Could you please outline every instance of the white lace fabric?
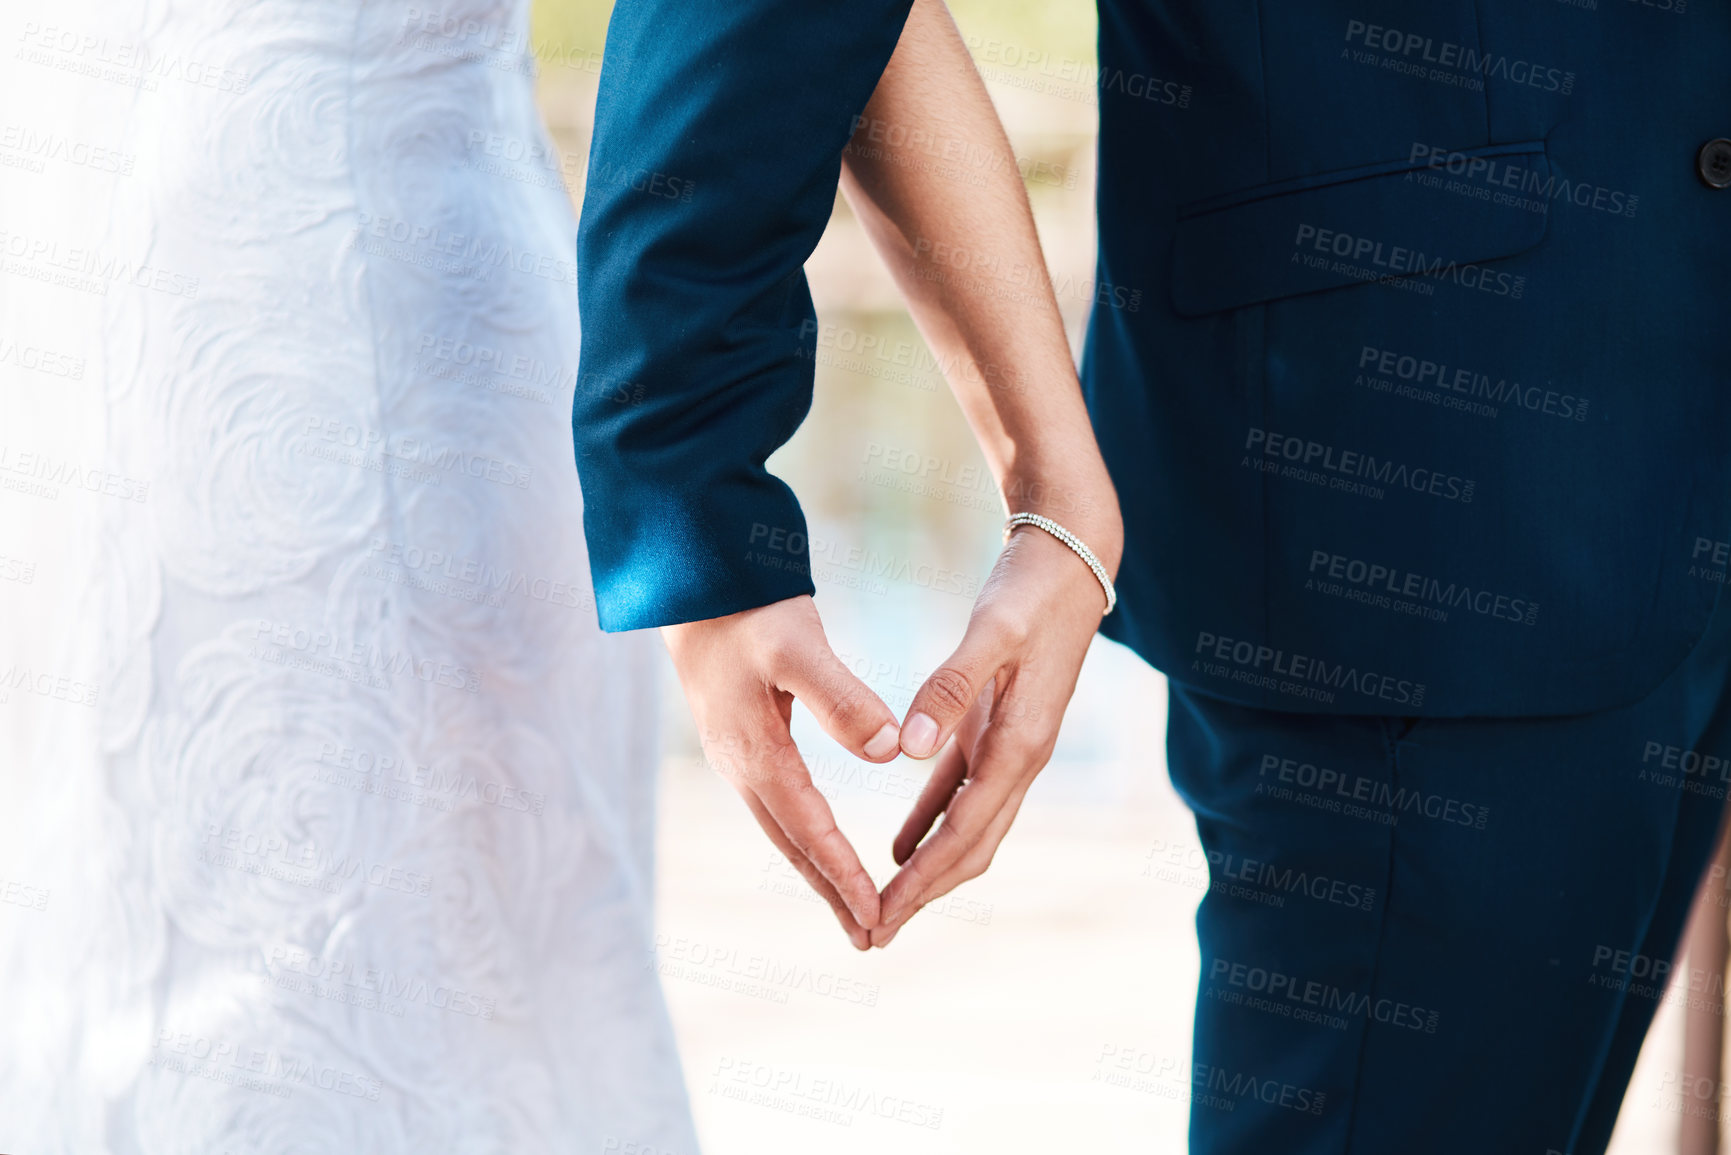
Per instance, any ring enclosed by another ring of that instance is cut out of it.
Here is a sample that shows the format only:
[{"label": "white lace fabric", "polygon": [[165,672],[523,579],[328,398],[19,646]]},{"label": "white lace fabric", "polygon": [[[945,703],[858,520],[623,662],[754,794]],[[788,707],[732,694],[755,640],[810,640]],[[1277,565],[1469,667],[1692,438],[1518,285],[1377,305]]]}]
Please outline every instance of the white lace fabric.
[{"label": "white lace fabric", "polygon": [[92,1154],[697,1151],[671,1033],[650,957],[654,687],[647,636],[603,636],[595,625],[568,424],[578,347],[573,218],[532,99],[525,3],[418,5],[396,2],[21,0],[0,14],[0,882],[0,1151]]}]

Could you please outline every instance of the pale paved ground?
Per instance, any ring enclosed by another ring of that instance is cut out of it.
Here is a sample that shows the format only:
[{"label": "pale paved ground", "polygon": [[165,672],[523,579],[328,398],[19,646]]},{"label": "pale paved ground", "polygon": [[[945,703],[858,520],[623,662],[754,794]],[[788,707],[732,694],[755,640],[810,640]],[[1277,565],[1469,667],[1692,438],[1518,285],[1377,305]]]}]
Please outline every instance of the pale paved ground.
[{"label": "pale paved ground", "polygon": [[[667,994],[680,1038],[694,1108],[707,1155],[845,1155],[892,1150],[912,1154],[1183,1153],[1191,1000],[1199,962],[1190,924],[1200,891],[1142,876],[1143,860],[1159,838],[1195,842],[1190,817],[1166,782],[1163,757],[1164,691],[1157,676],[1115,652],[1094,654],[1082,690],[1103,685],[1149,708],[1130,718],[1075,717],[1060,748],[1087,755],[1051,765],[1033,790],[993,869],[942,916],[922,915],[888,951],[856,954],[759,833],[728,786],[687,758],[669,757],[662,779],[660,917]],[[1680,1053],[1680,1018],[1667,1008],[1649,1042],[1612,1149],[1613,1155],[1649,1155],[1670,1150],[1677,1119],[1658,1099],[1659,1078]],[[891,872],[887,848],[916,777],[911,763],[898,763],[874,791],[841,780],[838,761],[824,790],[879,881]],[[1103,1056],[1127,1051],[1150,1076],[1139,1090],[1095,1080]],[[683,707],[669,696],[670,751],[682,747]],[[827,1119],[800,1116],[811,1105],[837,1112]]]}]

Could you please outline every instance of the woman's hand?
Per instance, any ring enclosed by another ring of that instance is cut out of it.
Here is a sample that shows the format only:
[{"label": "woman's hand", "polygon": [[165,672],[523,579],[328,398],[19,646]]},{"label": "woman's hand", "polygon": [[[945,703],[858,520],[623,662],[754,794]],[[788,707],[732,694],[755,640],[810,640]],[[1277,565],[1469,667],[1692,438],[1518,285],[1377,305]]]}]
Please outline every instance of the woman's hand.
[{"label": "woman's hand", "polygon": [[[895,841],[892,854],[901,868],[883,892],[878,926],[870,931],[873,946],[886,946],[918,909],[985,871],[1016,816],[1024,794],[1050,757],[1085,654],[1105,608],[1103,588],[1083,560],[1061,541],[1035,526],[1022,526],[1013,533],[978,598],[960,646],[917,692],[901,728],[901,750],[918,759],[939,752],[930,778]],[[1122,527],[1113,501],[1107,513],[1087,525],[1066,525],[1094,550],[1109,573],[1115,573],[1122,543]]]},{"label": "woman's hand", "polygon": [[[1115,576],[1124,534],[1114,489],[1095,441],[1016,158],[972,59],[942,0],[914,0],[903,34],[844,155],[842,190],[901,289],[920,331],[938,358],[1012,512],[1040,512],[1078,536]],[[977,601],[961,646],[918,692],[901,729],[901,749],[919,759],[940,753],[931,779],[894,845],[900,871],[884,891],[872,943],[884,946],[918,908],[987,869],[1031,782],[1050,755],[1085,653],[1105,607],[1104,594],[1088,566],[1069,547],[1036,526],[1016,530]],[[958,162],[934,166],[920,148],[939,147]]]}]

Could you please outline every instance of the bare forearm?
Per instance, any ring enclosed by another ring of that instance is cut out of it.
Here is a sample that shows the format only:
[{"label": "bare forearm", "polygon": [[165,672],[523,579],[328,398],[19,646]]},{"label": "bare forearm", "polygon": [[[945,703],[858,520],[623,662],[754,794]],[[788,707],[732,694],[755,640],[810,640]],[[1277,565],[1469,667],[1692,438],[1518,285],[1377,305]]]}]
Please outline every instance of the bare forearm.
[{"label": "bare forearm", "polygon": [[922,333],[938,358],[1011,506],[1049,515],[1089,540],[1109,570],[1116,571],[1122,531],[1114,494],[1098,452],[1014,155],[963,41],[941,0],[916,0],[903,35],[844,157],[842,189],[893,274]]}]

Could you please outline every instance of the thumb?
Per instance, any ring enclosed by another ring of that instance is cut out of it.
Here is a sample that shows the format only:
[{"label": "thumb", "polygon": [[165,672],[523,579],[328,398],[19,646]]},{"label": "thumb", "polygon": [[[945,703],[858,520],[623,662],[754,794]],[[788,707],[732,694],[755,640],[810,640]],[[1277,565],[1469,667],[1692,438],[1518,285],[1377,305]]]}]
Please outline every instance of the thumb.
[{"label": "thumb", "polygon": [[899,752],[897,720],[888,706],[834,654],[820,632],[793,661],[787,662],[777,678],[778,686],[803,703],[828,735],[857,756],[871,762],[886,762]]},{"label": "thumb", "polygon": [[901,749],[912,758],[925,759],[939,750],[993,679],[999,668],[1019,646],[1018,629],[995,617],[977,613],[971,620],[961,643],[949,659],[929,676],[914,697],[901,729]]}]

